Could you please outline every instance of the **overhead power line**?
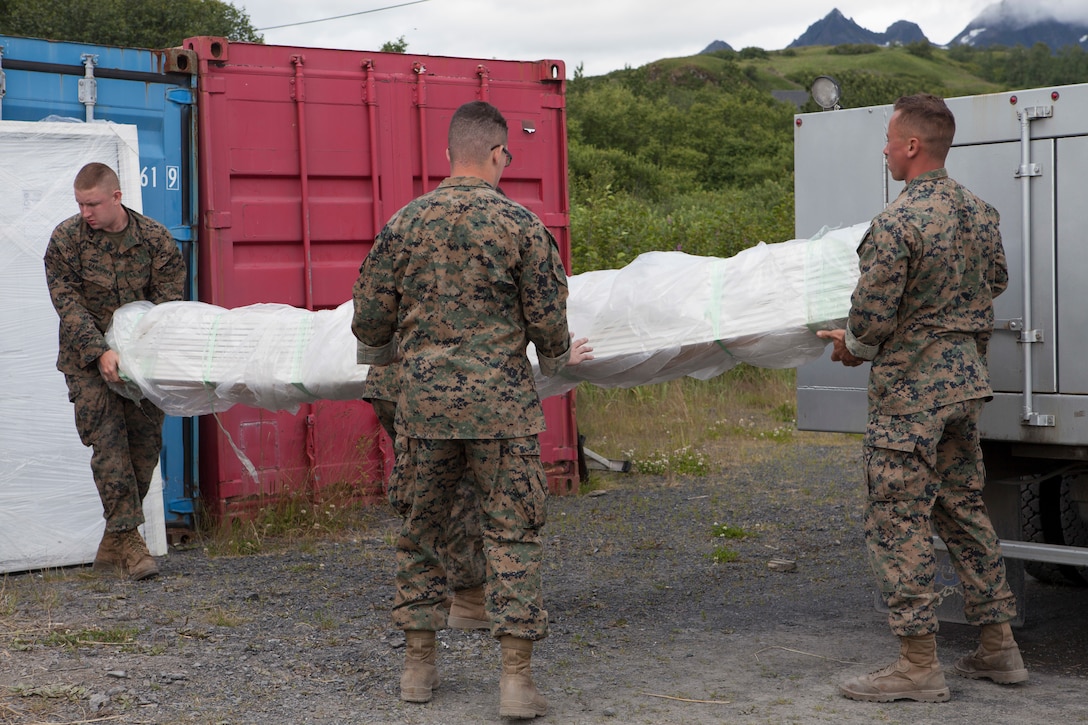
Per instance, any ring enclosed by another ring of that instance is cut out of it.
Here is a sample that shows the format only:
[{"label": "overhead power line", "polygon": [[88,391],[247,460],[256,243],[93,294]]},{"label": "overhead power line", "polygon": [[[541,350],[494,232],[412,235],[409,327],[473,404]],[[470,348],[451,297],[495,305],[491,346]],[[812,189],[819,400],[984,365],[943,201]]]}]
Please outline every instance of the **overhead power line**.
[{"label": "overhead power line", "polygon": [[384,7],[361,11],[330,17],[284,24],[259,28],[255,29],[261,31],[284,28],[317,23],[346,18],[388,10],[426,2],[429,0],[412,0],[412,1]]}]

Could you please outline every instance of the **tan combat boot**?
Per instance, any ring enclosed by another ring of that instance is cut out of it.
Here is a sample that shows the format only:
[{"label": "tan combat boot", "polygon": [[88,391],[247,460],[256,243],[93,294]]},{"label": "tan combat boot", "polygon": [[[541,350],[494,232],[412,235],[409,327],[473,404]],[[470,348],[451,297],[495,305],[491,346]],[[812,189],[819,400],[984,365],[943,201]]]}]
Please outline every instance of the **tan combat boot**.
[{"label": "tan combat boot", "polygon": [[405,665],[401,680],[401,699],[408,702],[424,703],[432,699],[432,690],[440,684],[435,663],[435,652],[436,638],[434,630],[405,630]]},{"label": "tan combat boot", "polygon": [[960,658],[954,665],[954,672],[961,676],[974,679],[987,678],[996,683],[1007,684],[1023,682],[1028,679],[1028,672],[1024,665],[1019,648],[1013,637],[1010,624],[1004,623],[981,625],[980,645],[973,654]]},{"label": "tan combat boot", "polygon": [[927,702],[943,702],[949,700],[950,694],[936,654],[936,639],[934,634],[900,637],[901,647],[899,659],[888,667],[870,674],[853,678],[840,685],[840,693],[849,699],[872,702],[888,702],[905,699]]},{"label": "tan combat boot", "polygon": [[530,668],[531,657],[533,641],[504,634],[500,639],[502,662],[502,674],[500,680],[500,716],[505,718],[528,719],[545,715],[547,711],[547,701],[537,690],[531,679]]},{"label": "tan combat boot", "polygon": [[490,629],[491,624],[484,607],[484,590],[482,586],[454,592],[448,619],[448,626],[461,629]]},{"label": "tan combat boot", "polygon": [[119,535],[114,532],[105,531],[98,547],[93,565],[93,570],[101,572],[117,572],[124,573],[124,558]]},{"label": "tan combat boot", "polygon": [[141,580],[159,575],[159,570],[155,561],[151,556],[145,542],[136,527],[116,534],[119,544],[123,565],[122,571],[134,580]]}]

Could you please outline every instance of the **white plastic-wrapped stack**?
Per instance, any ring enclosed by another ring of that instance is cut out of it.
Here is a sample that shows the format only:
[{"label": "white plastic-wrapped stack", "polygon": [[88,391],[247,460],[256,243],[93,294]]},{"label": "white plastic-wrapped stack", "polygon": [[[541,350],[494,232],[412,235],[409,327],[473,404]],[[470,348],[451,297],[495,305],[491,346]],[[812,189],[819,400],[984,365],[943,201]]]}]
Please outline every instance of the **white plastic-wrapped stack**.
[{"label": "white plastic-wrapped stack", "polygon": [[[42,258],[54,226],[78,211],[71,184],[81,166],[94,160],[108,164],[120,173],[124,203],[138,211],[142,206],[136,126],[103,123],[29,122],[0,121],[0,282],[5,302],[0,308],[0,374],[4,391],[0,395],[0,569],[3,573],[92,562],[104,527],[102,508],[90,470],[90,450],[83,446],[75,430],[73,409],[62,374],[56,368],[59,320],[48,295]],[[144,537],[154,555],[167,554],[161,479],[157,471],[145,503]]]},{"label": "white plastic-wrapped stack", "polygon": [[568,324],[576,336],[589,338],[596,359],[564,370],[553,378],[536,377],[539,393],[545,397],[567,391],[583,380],[602,387],[629,387],[660,382],[685,376],[708,380],[741,363],[770,368],[793,368],[820,357],[826,344],[814,331],[844,324],[858,275],[857,246],[869,223],[823,232],[817,238],[758,245],[729,258],[698,257],[678,252],[645,252],[623,269],[584,273],[569,279]]},{"label": "white plastic-wrapped stack", "polygon": [[[568,317],[572,332],[590,338],[595,358],[550,378],[536,377],[542,398],[561,393],[584,381],[603,387],[633,387],[686,376],[708,379],[742,362],[762,367],[795,367],[820,357],[826,344],[814,331],[841,325],[849,309],[849,299],[858,275],[856,249],[867,223],[823,233],[812,239],[759,245],[730,258],[706,258],[675,252],[644,253],[624,269],[585,273],[571,278]],[[162,304],[134,303],[118,309],[107,340],[120,353],[122,374],[144,395],[172,415],[198,415],[221,411],[239,403],[274,410],[291,410],[318,399],[347,400],[360,397],[368,368],[355,364],[355,340],[351,332],[352,303],[348,301],[333,310],[311,312],[283,305],[256,305],[231,310],[191,301]]]},{"label": "white plastic-wrapped stack", "polygon": [[294,410],[302,403],[320,400],[356,400],[361,397],[368,367],[355,364],[356,342],[351,330],[353,307],[349,300],[333,310],[311,311],[281,304],[258,304],[230,309],[199,302],[131,303],[116,311],[106,338],[109,345],[119,352],[121,377],[130,382],[125,394],[133,398],[146,397],[170,415],[190,416],[221,412],[238,403],[273,410]]}]

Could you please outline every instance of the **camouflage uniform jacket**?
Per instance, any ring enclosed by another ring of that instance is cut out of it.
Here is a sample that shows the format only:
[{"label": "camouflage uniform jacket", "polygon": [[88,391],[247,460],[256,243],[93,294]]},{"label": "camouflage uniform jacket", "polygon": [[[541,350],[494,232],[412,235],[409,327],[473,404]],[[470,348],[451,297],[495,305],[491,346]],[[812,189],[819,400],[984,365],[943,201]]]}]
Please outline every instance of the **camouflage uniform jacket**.
[{"label": "camouflage uniform jacket", "polygon": [[1005,290],[1008,280],[997,211],[948,176],[944,168],[921,174],[910,181],[896,200],[874,219],[859,246],[860,279],[853,293],[845,343],[853,354],[872,361],[867,399],[870,415],[905,415],[957,402],[992,396],[987,365],[987,350],[994,323],[993,298]]},{"label": "camouflage uniform jacket", "polygon": [[430,439],[492,439],[522,437],[543,431],[545,424],[525,346],[534,342],[542,372],[548,376],[560,370],[569,357],[570,343],[566,318],[567,281],[554,239],[536,216],[476,177],[452,177],[400,210],[382,230],[364,261],[354,291],[353,331],[358,341],[358,363],[384,365],[401,357],[398,416],[407,437]]},{"label": "camouflage uniform jacket", "polygon": [[116,309],[128,302],[146,300],[154,303],[181,300],[186,272],[184,262],[173,238],[163,225],[126,207],[129,223],[123,232],[112,234],[91,227],[77,214],[58,225],[52,235],[44,257],[46,275],[52,301],[60,317],[58,369],[65,374],[74,374],[94,364],[108,349],[104,336]]}]

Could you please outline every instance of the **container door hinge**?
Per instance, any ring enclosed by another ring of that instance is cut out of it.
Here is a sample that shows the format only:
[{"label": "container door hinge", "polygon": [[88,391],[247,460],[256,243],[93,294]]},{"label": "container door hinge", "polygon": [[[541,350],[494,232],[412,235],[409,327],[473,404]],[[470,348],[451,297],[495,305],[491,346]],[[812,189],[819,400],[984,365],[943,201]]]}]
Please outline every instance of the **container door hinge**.
[{"label": "container door hinge", "polygon": [[172,226],[169,230],[173,238],[178,241],[185,242],[193,241],[193,229],[189,226]]},{"label": "container door hinge", "polygon": [[231,228],[232,225],[231,212],[222,212],[211,210],[207,210],[204,216],[205,228],[210,229],[218,229]]},{"label": "container door hinge", "polygon": [[560,109],[565,108],[565,96],[558,94],[544,94],[541,99],[541,107],[551,109]]},{"label": "container door hinge", "polygon": [[94,69],[98,61],[98,55],[86,53],[81,55],[85,71],[84,76],[78,81],[78,99],[86,108],[86,122],[94,121],[94,110],[97,100],[97,81],[94,75]]},{"label": "container door hinge", "polygon": [[479,79],[478,96],[478,100],[486,101],[490,101],[490,72],[487,66],[479,64],[476,69],[476,74]]},{"label": "container door hinge", "polygon": [[3,99],[6,93],[6,85],[5,74],[2,67],[3,52],[4,46],[0,46],[0,119],[2,119],[2,105]]},{"label": "container door hinge", "polygon": [[166,99],[174,104],[184,106],[190,106],[195,104],[195,96],[190,88],[175,87],[168,90],[166,94]]}]

